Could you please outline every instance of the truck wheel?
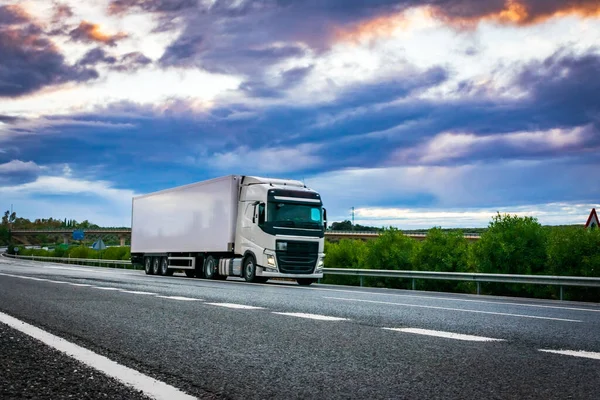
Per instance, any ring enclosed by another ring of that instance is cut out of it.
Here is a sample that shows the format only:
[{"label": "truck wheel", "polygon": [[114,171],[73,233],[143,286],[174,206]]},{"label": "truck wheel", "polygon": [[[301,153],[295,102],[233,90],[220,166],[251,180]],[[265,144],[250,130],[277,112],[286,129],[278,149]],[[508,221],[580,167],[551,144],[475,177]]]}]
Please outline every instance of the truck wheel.
[{"label": "truck wheel", "polygon": [[164,276],[169,276],[173,275],[173,270],[168,268],[168,257],[161,257],[160,270],[160,274]]},{"label": "truck wheel", "polygon": [[243,273],[245,281],[250,282],[255,282],[256,280],[256,265],[255,260],[253,256],[248,256],[244,261]]},{"label": "truck wheel", "polygon": [[297,278],[297,283],[302,286],[308,286],[315,282],[316,280],[312,278],[299,278],[298,280]]},{"label": "truck wheel", "polygon": [[152,264],[152,274],[155,275],[159,275],[160,273],[160,257],[153,257]]},{"label": "truck wheel", "polygon": [[204,277],[207,279],[214,279],[214,278],[216,274],[216,266],[217,264],[216,259],[211,256],[208,256],[205,261],[204,266]]},{"label": "truck wheel", "polygon": [[144,265],[145,273],[148,275],[152,275],[152,258],[150,257],[144,257]]}]

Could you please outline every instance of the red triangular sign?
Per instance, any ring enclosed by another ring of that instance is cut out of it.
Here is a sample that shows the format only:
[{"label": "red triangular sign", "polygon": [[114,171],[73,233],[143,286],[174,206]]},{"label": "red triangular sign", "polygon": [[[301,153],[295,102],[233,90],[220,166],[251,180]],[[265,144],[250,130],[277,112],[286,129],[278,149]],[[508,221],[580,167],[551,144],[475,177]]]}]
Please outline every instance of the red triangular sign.
[{"label": "red triangular sign", "polygon": [[586,223],[585,228],[600,228],[600,222],[597,214],[595,208],[593,208],[590,214]]}]

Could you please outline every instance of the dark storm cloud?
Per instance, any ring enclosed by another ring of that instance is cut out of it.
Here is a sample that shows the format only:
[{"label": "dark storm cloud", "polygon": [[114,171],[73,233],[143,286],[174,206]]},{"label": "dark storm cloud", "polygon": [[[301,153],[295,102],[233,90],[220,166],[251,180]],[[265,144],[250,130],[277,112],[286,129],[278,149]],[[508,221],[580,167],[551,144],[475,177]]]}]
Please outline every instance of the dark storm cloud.
[{"label": "dark storm cloud", "polygon": [[32,93],[45,87],[70,82],[81,82],[97,78],[99,74],[94,70],[68,65],[62,55],[39,26],[35,25],[20,8],[13,6],[0,6],[0,97],[14,97]]},{"label": "dark storm cloud", "polygon": [[95,48],[88,51],[77,64],[85,66],[88,65],[96,65],[100,63],[114,64],[118,60],[113,56],[108,56],[106,52],[101,48]]},{"label": "dark storm cloud", "polygon": [[600,16],[600,6],[596,0],[575,0],[571,1],[553,0],[425,0],[373,0],[368,2],[355,0],[311,0],[302,2],[287,0],[222,0],[210,5],[202,2],[188,1],[159,1],[117,0],[111,4],[112,9],[118,10],[141,9],[164,16],[178,15],[185,23],[181,34],[166,50],[160,62],[165,66],[196,64],[210,70],[221,71],[226,70],[252,74],[257,69],[252,66],[262,59],[262,65],[267,66],[284,58],[300,56],[302,52],[281,53],[270,57],[263,54],[273,42],[292,44],[301,42],[315,51],[326,50],[336,39],[336,32],[358,29],[362,22],[374,21],[373,28],[377,29],[377,19],[398,13],[415,6],[430,6],[434,14],[447,22],[463,26],[472,25],[485,18],[499,22],[521,25],[535,23],[561,13],[572,13],[584,16]]},{"label": "dark storm cloud", "polygon": [[102,63],[109,65],[111,70],[123,72],[133,72],[151,63],[153,61],[140,52],[132,52],[124,54],[118,58],[108,54],[103,48],[94,48],[86,53],[78,63],[78,65],[85,66],[94,66]]}]

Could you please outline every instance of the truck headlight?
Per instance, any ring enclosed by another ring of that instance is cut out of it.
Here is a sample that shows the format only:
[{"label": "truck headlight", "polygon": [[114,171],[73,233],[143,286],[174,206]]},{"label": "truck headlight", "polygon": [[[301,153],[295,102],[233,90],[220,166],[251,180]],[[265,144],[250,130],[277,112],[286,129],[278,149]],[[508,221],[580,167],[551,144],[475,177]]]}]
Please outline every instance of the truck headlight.
[{"label": "truck headlight", "polygon": [[276,246],[276,250],[281,251],[287,251],[287,242],[277,242]]},{"label": "truck headlight", "polygon": [[275,259],[273,255],[267,255],[267,263],[269,267],[275,267]]},{"label": "truck headlight", "polygon": [[319,258],[317,263],[316,270],[317,272],[321,272],[324,266],[324,260],[323,258]]}]

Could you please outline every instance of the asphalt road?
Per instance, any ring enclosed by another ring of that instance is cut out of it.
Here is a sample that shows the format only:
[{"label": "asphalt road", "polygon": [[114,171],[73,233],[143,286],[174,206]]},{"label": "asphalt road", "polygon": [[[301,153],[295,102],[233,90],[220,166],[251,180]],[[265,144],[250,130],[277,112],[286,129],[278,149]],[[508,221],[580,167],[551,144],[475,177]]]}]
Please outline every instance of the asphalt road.
[{"label": "asphalt road", "polygon": [[[389,399],[598,399],[600,382],[600,305],[594,304],[319,285],[307,288],[285,283],[249,284],[237,280],[209,281],[182,277],[152,277],[137,271],[63,265],[0,258],[0,311],[57,335],[200,398],[262,399],[266,398]],[[575,356],[547,351],[582,351]]]}]

